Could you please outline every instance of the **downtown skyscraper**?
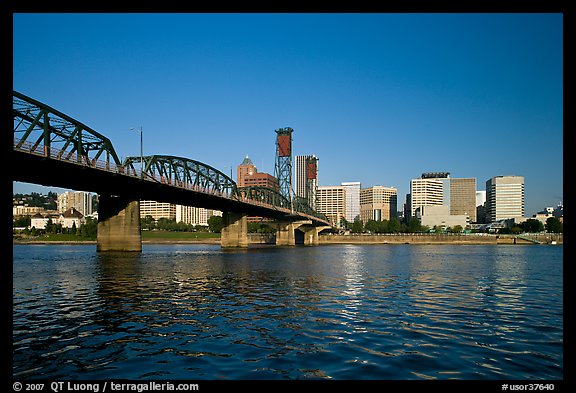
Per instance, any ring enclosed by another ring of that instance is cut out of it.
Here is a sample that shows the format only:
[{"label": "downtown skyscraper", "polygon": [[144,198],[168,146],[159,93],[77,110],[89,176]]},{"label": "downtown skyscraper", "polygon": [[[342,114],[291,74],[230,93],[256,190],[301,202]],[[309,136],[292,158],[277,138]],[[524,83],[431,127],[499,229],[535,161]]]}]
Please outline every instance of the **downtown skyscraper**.
[{"label": "downtown skyscraper", "polygon": [[[295,185],[296,187],[295,192],[296,196],[306,199],[311,207],[315,209],[317,202],[318,176],[317,164],[318,158],[313,155],[307,155],[303,156],[295,156],[296,165],[295,166]],[[316,167],[311,168],[311,164]]]},{"label": "downtown skyscraper", "polygon": [[523,218],[525,213],[524,186],[524,176],[496,176],[486,181],[486,209],[487,221],[490,222],[513,218]]}]

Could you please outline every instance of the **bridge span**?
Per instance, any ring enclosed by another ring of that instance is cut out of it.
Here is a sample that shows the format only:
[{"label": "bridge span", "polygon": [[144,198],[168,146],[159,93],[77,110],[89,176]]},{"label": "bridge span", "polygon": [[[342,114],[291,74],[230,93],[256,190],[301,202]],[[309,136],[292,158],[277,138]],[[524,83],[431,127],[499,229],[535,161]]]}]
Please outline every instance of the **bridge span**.
[{"label": "bridge span", "polygon": [[259,187],[239,188],[232,179],[220,171],[208,165],[191,159],[166,155],[142,156],[143,170],[138,169],[141,157],[128,157],[122,163],[108,138],[74,119],[23,94],[13,91],[13,111],[14,123],[12,168],[13,180],[92,192],[99,194],[98,251],[141,251],[140,211],[139,200],[150,200],[219,210],[223,211],[222,247],[248,247],[246,216],[256,216],[274,219],[278,245],[295,245],[295,229],[304,233],[305,244],[318,245],[318,232],[332,226],[327,218],[311,209],[308,205],[300,203],[296,205],[276,190]]}]

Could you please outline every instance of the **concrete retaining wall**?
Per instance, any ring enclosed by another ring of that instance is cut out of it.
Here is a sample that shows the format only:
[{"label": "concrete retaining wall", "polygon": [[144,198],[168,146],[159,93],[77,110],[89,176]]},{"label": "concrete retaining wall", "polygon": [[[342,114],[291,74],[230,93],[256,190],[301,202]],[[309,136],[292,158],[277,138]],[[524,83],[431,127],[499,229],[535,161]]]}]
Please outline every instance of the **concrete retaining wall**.
[{"label": "concrete retaining wall", "polygon": [[[513,235],[472,234],[377,234],[358,234],[354,235],[319,235],[319,244],[415,244],[514,244],[535,244],[529,241],[517,238]],[[559,244],[563,244],[563,238],[562,234],[531,234],[525,236],[529,238],[537,240],[545,244],[555,241]]]}]

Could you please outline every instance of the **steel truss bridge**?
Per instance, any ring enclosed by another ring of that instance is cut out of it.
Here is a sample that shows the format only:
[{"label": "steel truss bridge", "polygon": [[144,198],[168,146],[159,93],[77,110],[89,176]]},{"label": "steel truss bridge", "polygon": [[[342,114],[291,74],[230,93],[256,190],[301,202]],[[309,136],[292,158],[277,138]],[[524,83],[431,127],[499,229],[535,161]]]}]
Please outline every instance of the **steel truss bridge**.
[{"label": "steel truss bridge", "polygon": [[[138,200],[152,200],[238,213],[289,221],[308,220],[319,226],[330,226],[328,219],[323,215],[316,212],[302,199],[295,198],[292,204],[276,190],[262,187],[240,187],[229,177],[220,171],[204,163],[192,159],[165,155],[154,155],[142,157],[127,157],[122,163],[110,139],[82,123],[36,100],[14,91],[13,96],[13,116],[14,122],[12,172],[14,181],[19,181],[93,192],[106,195],[117,195]],[[140,170],[141,159],[144,165]]]}]

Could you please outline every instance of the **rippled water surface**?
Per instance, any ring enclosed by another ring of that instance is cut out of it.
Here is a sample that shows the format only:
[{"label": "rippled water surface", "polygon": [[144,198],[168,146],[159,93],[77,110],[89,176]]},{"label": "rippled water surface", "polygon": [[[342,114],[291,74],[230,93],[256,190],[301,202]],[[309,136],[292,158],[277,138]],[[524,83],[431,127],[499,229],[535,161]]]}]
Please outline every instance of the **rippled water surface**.
[{"label": "rippled water surface", "polygon": [[97,254],[94,246],[13,245],[13,376],[18,378],[79,379],[123,378],[132,379],[462,379],[562,379],[563,359],[562,246],[525,246],[343,245],[312,247],[265,247],[239,251],[222,251],[218,245],[144,245],[143,254]]}]

